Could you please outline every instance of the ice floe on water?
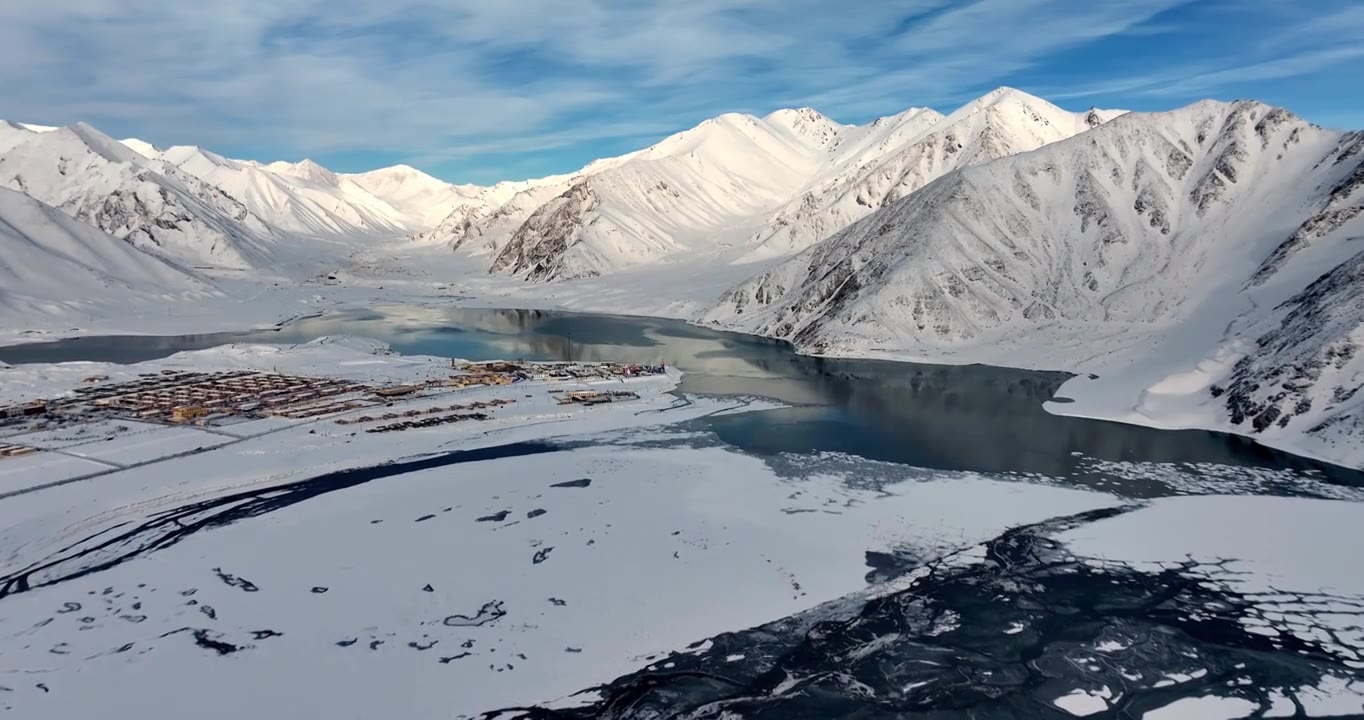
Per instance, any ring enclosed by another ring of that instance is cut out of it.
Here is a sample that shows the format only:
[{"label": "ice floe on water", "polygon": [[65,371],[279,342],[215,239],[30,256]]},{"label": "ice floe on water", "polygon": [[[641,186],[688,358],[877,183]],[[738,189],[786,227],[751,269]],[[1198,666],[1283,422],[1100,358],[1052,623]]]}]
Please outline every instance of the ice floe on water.
[{"label": "ice floe on water", "polygon": [[1329,483],[1319,471],[1203,463],[1166,463],[1113,461],[1085,456],[1081,458],[1081,471],[1111,478],[1113,482],[1106,488],[1121,493],[1123,483],[1157,483],[1167,489],[1169,494],[1200,495],[1296,495],[1350,501],[1364,501],[1364,488]]},{"label": "ice floe on water", "polygon": [[[1249,632],[1268,638],[1271,645],[1282,645],[1280,638],[1289,636],[1315,645],[1359,669],[1364,669],[1364,560],[1354,549],[1364,542],[1364,504],[1295,498],[1211,496],[1162,499],[1132,513],[1072,530],[1060,537],[1074,552],[1097,563],[1112,561],[1157,571],[1183,563],[1195,563],[1191,576],[1204,585],[1224,588],[1247,600],[1247,612],[1240,620]],[[1197,621],[1204,612],[1191,608],[1189,616]]]},{"label": "ice floe on water", "polygon": [[1114,698],[1114,692],[1106,685],[1096,690],[1075,689],[1053,701],[1054,705],[1072,715],[1079,717],[1085,717],[1107,711],[1110,707],[1110,703]]},{"label": "ice floe on water", "polygon": [[[1118,712],[1133,717],[1195,718],[1291,715],[1300,706],[1308,717],[1364,713],[1364,675],[1358,662],[1364,613],[1364,568],[1356,552],[1364,517],[1362,504],[1300,498],[1171,497],[1100,509],[1008,530],[987,542],[925,564],[873,591],[740,633],[716,636],[704,652],[672,656],[677,667],[666,676],[643,670],[596,689],[602,700],[570,718],[590,718],[629,699],[628,717],[895,717],[953,709],[963,714],[1033,716],[1039,702],[1076,717]],[[1247,620],[1266,621],[1276,629],[1272,636],[1250,631]],[[1212,524],[1213,517],[1242,519]]]},{"label": "ice floe on water", "polygon": [[1181,698],[1161,708],[1148,711],[1142,715],[1143,720],[1232,720],[1249,717],[1261,707],[1255,703],[1241,698],[1228,698],[1211,696]]}]

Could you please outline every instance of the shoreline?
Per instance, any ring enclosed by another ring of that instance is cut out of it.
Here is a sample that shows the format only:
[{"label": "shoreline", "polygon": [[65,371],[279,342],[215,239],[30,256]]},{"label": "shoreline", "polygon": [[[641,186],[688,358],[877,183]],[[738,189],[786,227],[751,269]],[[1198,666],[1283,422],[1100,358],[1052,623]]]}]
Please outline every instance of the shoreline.
[{"label": "shoreline", "polygon": [[305,312],[296,312],[273,319],[233,318],[232,314],[217,314],[209,318],[182,316],[187,323],[200,329],[183,333],[166,333],[166,327],[180,327],[180,323],[166,323],[160,318],[154,318],[161,330],[142,322],[133,322],[131,330],[76,329],[35,336],[0,338],[0,349],[82,338],[139,337],[172,337],[176,335],[243,335],[240,341],[267,342],[260,340],[247,340],[247,335],[287,330],[298,323],[340,312],[352,312],[385,305],[408,305],[432,308],[460,308],[464,310],[541,311],[555,314],[602,318],[668,320],[717,333],[730,334],[779,346],[799,356],[833,360],[852,360],[905,365],[944,365],[948,367],[980,367],[1037,372],[1060,372],[1069,376],[1051,400],[1041,405],[1051,415],[1132,425],[1162,431],[1193,430],[1248,439],[1256,445],[1350,472],[1359,472],[1364,466],[1349,463],[1353,460],[1348,453],[1330,454],[1299,440],[1305,435],[1267,436],[1243,432],[1224,424],[1170,420],[1138,414],[1136,409],[1108,412],[1100,407],[1096,413],[1094,402],[1079,402],[1071,385],[1079,380],[1094,381],[1084,371],[967,361],[955,361],[955,357],[929,357],[903,353],[810,353],[786,340],[734,330],[675,316],[587,311],[546,302],[541,308],[501,303],[501,296],[485,300],[459,299],[450,304],[435,296],[405,296],[403,292],[389,300],[333,298],[334,303]]},{"label": "shoreline", "polygon": [[[548,304],[544,307],[514,306],[497,302],[469,302],[466,297],[450,304],[428,296],[424,298],[396,297],[386,302],[341,300],[328,307],[293,313],[273,321],[246,321],[246,327],[234,317],[219,315],[225,322],[197,332],[176,333],[158,332],[144,326],[142,330],[103,332],[56,332],[25,342],[9,342],[12,338],[0,338],[0,349],[59,342],[73,338],[154,337],[225,335],[240,335],[242,339],[223,342],[265,342],[269,344],[292,345],[247,338],[250,334],[282,332],[299,323],[337,313],[352,312],[378,306],[408,306],[481,310],[534,311],[573,316],[681,322],[689,326],[773,344],[802,357],[926,366],[972,366],[1049,373],[1063,373],[1070,376],[1059,388],[1052,399],[1042,404],[1042,409],[1052,415],[1116,423],[1164,431],[1194,430],[1247,439],[1259,446],[1337,468],[1346,472],[1360,472],[1364,467],[1350,464],[1349,458],[1320,451],[1315,447],[1295,441],[1304,436],[1263,436],[1209,423],[1174,421],[1143,415],[1136,419],[1136,409],[1119,412],[1095,411],[1095,403],[1076,402],[1075,389],[1064,390],[1078,380],[1094,381],[1082,371],[958,361],[951,357],[933,358],[907,354],[811,353],[785,340],[702,323],[691,319],[648,314],[593,312]],[[201,318],[184,318],[202,328]]]}]

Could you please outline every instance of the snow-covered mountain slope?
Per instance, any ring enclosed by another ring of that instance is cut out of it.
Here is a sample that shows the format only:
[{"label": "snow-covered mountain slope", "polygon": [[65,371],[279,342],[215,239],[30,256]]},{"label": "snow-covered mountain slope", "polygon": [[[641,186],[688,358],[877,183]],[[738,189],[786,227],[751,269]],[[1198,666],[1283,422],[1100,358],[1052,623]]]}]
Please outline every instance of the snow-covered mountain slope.
[{"label": "snow-covered mountain slope", "polygon": [[0,309],[7,311],[37,311],[93,301],[109,302],[135,295],[159,295],[208,292],[212,289],[190,271],[137,248],[20,193],[0,188]]},{"label": "snow-covered mountain slope", "polygon": [[315,235],[383,234],[402,235],[409,229],[409,222],[421,222],[374,195],[351,179],[334,173],[309,160],[296,164],[279,162],[268,165],[229,159],[194,146],[176,146],[163,151],[157,158],[235,197],[265,222],[282,232]]},{"label": "snow-covered mountain slope", "polygon": [[916,111],[880,120],[860,130],[857,138],[810,187],[770,215],[751,241],[755,247],[748,259],[778,257],[802,250],[874,211],[904,197],[950,171],[1027,151],[1076,135],[1121,114],[1117,111],[1068,112],[1039,98],[1005,86],[971,102],[945,117],[932,111]]},{"label": "snow-covered mountain slope", "polygon": [[[445,237],[489,239],[497,254],[490,270],[539,281],[595,276],[662,259],[724,251],[731,262],[769,261],[798,251],[952,170],[1033,149],[1078,134],[1121,113],[1112,111],[1068,112],[1017,90],[1002,87],[946,116],[920,107],[861,126],[839,124],[811,109],[780,110],[762,118],[737,114],[719,116],[593,173],[580,173],[549,198],[526,196],[513,212],[471,207],[452,217]],[[527,199],[536,201],[535,209],[521,217]],[[508,220],[522,220],[509,234]]]},{"label": "snow-covered mountain slope", "polygon": [[0,120],[0,154],[7,152],[17,146],[37,136],[37,133],[20,124],[8,121]]},{"label": "snow-covered mountain slope", "polygon": [[515,231],[492,264],[492,271],[509,273],[537,281],[593,276],[658,259],[685,250],[707,250],[742,237],[752,230],[752,223],[790,197],[826,165],[849,129],[809,109],[777,112],[764,118],[732,113],[713,118],[575,182],[565,191],[540,207]]},{"label": "snow-covered mountain slope", "polygon": [[422,229],[433,228],[457,208],[481,202],[488,189],[473,185],[454,185],[440,180],[407,165],[401,164],[364,173],[346,174],[342,176],[403,213]]},{"label": "snow-covered mountain slope", "polygon": [[515,232],[536,209],[564,192],[581,179],[624,162],[631,155],[594,161],[577,172],[520,181],[503,181],[488,187],[468,185],[454,186],[458,191],[458,199],[430,230],[412,235],[411,241],[420,245],[445,246],[456,252],[470,256],[491,258],[497,254]]},{"label": "snow-covered mountain slope", "polygon": [[520,181],[505,181],[481,189],[476,201],[457,205],[437,226],[412,238],[417,244],[446,246],[459,253],[476,257],[489,256],[489,261],[499,253],[519,227],[541,206],[562,194],[578,182],[592,175],[620,165],[638,153],[596,160],[573,173]]},{"label": "snow-covered mountain slope", "polygon": [[[807,351],[836,354],[887,352],[897,355],[1071,369],[1104,368],[1113,372],[1102,381],[1131,412],[1166,422],[1253,432],[1303,431],[1304,423],[1330,430],[1338,413],[1352,414],[1353,389],[1364,383],[1364,367],[1353,361],[1364,321],[1357,290],[1359,239],[1364,230],[1364,142],[1359,135],[1325,131],[1287,112],[1252,102],[1223,103],[1204,101],[1173,112],[1126,115],[1076,137],[1029,152],[951,173],[732,290],[702,318],[711,323],[790,340]],[[1108,354],[1095,338],[1125,336]],[[1198,383],[1179,375],[1203,362]],[[1230,386],[1212,389],[1234,367]],[[1111,408],[1095,414],[1122,416]]]},{"label": "snow-covered mountain slope", "polygon": [[[251,238],[251,244],[268,245],[273,238],[289,235],[317,238],[400,237],[427,230],[459,206],[484,202],[486,197],[509,197],[516,191],[514,182],[495,188],[451,185],[404,165],[355,174],[337,174],[312,161],[263,163],[230,159],[196,146],[176,146],[164,150],[135,137],[116,142],[84,123],[64,129],[0,122],[0,156],[12,155],[6,184],[80,215],[70,195],[81,195],[77,205],[87,205],[95,199],[89,186],[92,167],[69,168],[73,143],[88,145],[100,163],[119,163],[132,175],[146,169],[165,176],[168,184],[187,191],[242,227],[223,229],[223,217],[205,221],[221,235]],[[190,262],[240,268],[262,262],[268,248],[260,247],[234,253],[221,242],[208,252],[194,252],[188,240],[167,251]],[[160,243],[178,245],[163,238],[165,228],[151,232]],[[19,153],[19,147],[38,140],[44,141]],[[114,226],[101,226],[121,236],[127,233]],[[55,176],[35,185],[35,175]],[[24,188],[13,180],[16,175],[25,175]],[[105,182],[97,190],[112,192]],[[189,235],[211,235],[202,229]],[[146,209],[134,207],[129,212],[142,213]],[[191,208],[188,215],[201,214]],[[183,225],[183,217],[173,222]]]},{"label": "snow-covered mountain slope", "polygon": [[26,194],[135,245],[190,264],[242,269],[265,261],[277,233],[241,203],[222,190],[170,166],[150,160],[82,122],[31,137],[0,156],[0,185]]},{"label": "snow-covered mountain slope", "polygon": [[148,159],[157,159],[161,155],[162,150],[154,145],[145,141],[135,138],[126,138],[120,141],[122,144]]}]

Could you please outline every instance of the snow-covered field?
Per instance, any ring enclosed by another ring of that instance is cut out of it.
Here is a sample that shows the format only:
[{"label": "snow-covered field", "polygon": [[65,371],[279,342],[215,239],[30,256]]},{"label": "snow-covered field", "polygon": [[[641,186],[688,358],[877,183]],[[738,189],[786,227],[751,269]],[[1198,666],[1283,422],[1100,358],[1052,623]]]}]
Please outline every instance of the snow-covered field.
[{"label": "snow-covered field", "polygon": [[[676,424],[705,415],[755,409],[740,399],[674,397],[677,374],[629,381],[641,399],[602,407],[564,409],[539,381],[453,392],[403,401],[395,410],[502,397],[516,402],[493,410],[490,421],[375,435],[330,421],[262,420],[210,429],[95,423],[82,432],[44,431],[26,439],[51,451],[0,462],[6,496],[0,496],[0,634],[0,704],[25,716],[75,717],[115,708],[119,715],[230,717],[301,705],[331,717],[451,717],[537,703],[575,703],[571,696],[721,633],[744,630],[827,603],[886,592],[867,585],[868,551],[927,560],[964,552],[1017,526],[1130,504],[1131,500],[1045,481],[888,467],[851,458],[771,463],[692,436]],[[1186,558],[1239,561],[1237,587],[1289,593],[1332,593],[1342,620],[1327,637],[1321,621],[1286,625],[1267,607],[1264,622],[1247,619],[1249,633],[1273,626],[1347,651],[1356,638],[1362,568],[1349,553],[1364,539],[1364,503],[1207,497],[1172,498],[1063,535],[1076,554],[1143,565]],[[130,366],[76,363],[5,368],[4,402],[55,395],[98,373],[116,382],[167,369],[257,369],[367,381],[415,382],[449,374],[448,360],[395,355],[380,344],[353,338],[330,338],[297,347],[232,345]],[[1259,518],[1233,534],[1200,532],[1201,519],[1226,513]],[[1333,707],[1350,707],[1356,692],[1348,682],[1318,692]],[[1265,527],[1281,527],[1293,542],[1266,541]]]},{"label": "snow-covered field", "polygon": [[[863,586],[865,549],[920,542],[929,547],[982,540],[1010,525],[1114,502],[1104,496],[965,478],[928,479],[887,496],[847,489],[834,477],[789,484],[759,462],[722,450],[624,450],[609,448],[484,462],[423,472],[316,499],[291,510],[216,530],[113,570],[5,600],[11,637],[0,665],[30,682],[12,700],[14,709],[62,717],[89,712],[96,697],[128,714],[183,713],[226,718],[302,701],[331,716],[360,718],[395,712],[411,718],[451,716],[552,700],[636,669],[643,662],[719,632],[743,629],[856,591]],[[196,630],[237,648],[224,657],[193,642]],[[251,582],[252,591],[220,581],[215,568]],[[237,691],[219,692],[226,671]],[[994,497],[988,508],[966,498]],[[588,479],[587,487],[555,487]],[[32,690],[41,681],[51,693]]]},{"label": "snow-covered field", "polygon": [[[186,438],[207,430],[145,426],[20,434],[6,440],[139,465],[0,499],[7,640],[0,649],[0,684],[10,688],[4,703],[15,710],[64,718],[114,704],[122,714],[168,712],[227,717],[300,700],[320,702],[337,717],[369,717],[402,706],[406,717],[439,717],[555,698],[627,672],[643,660],[719,632],[741,629],[855,592],[864,585],[864,550],[914,546],[935,554],[982,540],[1010,526],[1116,503],[1115,498],[1094,493],[931,473],[893,493],[849,487],[838,475],[783,479],[761,461],[721,449],[631,447],[643,428],[743,408],[744,402],[699,398],[683,405],[666,393],[677,380],[674,376],[632,381],[640,401],[565,412],[539,383],[470,390],[409,402],[398,408],[503,397],[516,400],[487,422],[374,436],[325,421],[263,421],[215,429],[211,450],[182,456]],[[363,341],[340,339],[296,347],[229,346],[132,366],[83,363],[7,369],[6,401],[53,395],[98,372],[115,382],[166,369],[264,369],[366,380],[415,381],[449,372],[444,359],[398,357]],[[211,520],[328,472],[492,447],[492,456],[333,488],[221,527]],[[497,458],[496,448],[558,436],[610,438],[625,430],[624,443]],[[47,485],[70,455],[45,452],[17,461],[50,458],[50,463],[25,464],[6,491]],[[217,693],[227,667],[241,692]],[[1001,501],[978,506],[963,499],[989,495]],[[172,527],[156,523],[180,512]]]}]

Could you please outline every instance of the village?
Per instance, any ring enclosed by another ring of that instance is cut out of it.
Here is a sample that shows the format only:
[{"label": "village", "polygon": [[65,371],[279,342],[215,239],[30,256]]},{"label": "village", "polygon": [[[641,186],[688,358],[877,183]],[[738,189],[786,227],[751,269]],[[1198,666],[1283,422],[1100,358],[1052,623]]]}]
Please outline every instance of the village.
[{"label": "village", "polygon": [[[179,431],[161,437],[179,437],[181,442],[166,442],[165,455],[210,450],[222,444],[284,430],[299,424],[327,421],[339,428],[378,434],[430,429],[457,423],[490,421],[498,410],[518,403],[518,398],[505,395],[454,402],[447,401],[480,390],[528,384],[551,406],[592,406],[639,399],[638,393],[627,389],[598,389],[592,385],[665,374],[664,366],[610,363],[503,361],[473,362],[455,360],[442,370],[435,364],[422,380],[383,378],[363,380],[259,370],[207,371],[172,369],[138,373],[133,379],[114,380],[99,374],[82,377],[78,386],[51,397],[32,399],[0,407],[0,474],[9,464],[51,452],[120,469],[129,465],[111,459],[105,444],[121,438],[146,438],[158,428]],[[136,462],[155,462],[157,450],[146,450]],[[213,441],[194,445],[184,433],[191,430],[193,437]],[[533,391],[520,400],[538,395]]]}]

